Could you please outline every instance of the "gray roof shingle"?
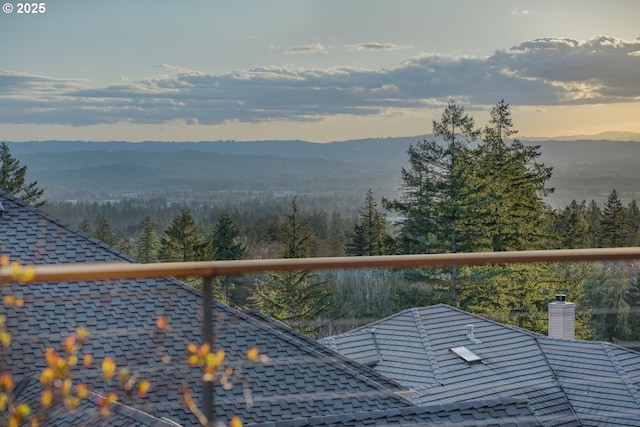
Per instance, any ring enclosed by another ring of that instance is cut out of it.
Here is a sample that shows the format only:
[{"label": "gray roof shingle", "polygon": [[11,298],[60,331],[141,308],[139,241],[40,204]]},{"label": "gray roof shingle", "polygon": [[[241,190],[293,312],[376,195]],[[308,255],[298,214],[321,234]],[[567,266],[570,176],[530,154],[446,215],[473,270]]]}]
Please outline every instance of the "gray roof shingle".
[{"label": "gray roof shingle", "polygon": [[418,407],[401,408],[383,411],[364,412],[342,415],[328,415],[316,418],[249,424],[244,427],[328,427],[332,426],[353,427],[362,427],[371,425],[407,427],[428,426],[493,426],[532,427],[541,425],[530,410],[526,401],[508,398],[485,401],[465,402],[454,404],[446,404]]},{"label": "gray roof shingle", "polygon": [[[407,310],[340,335],[322,339],[320,342],[356,360],[367,356],[373,344],[370,330],[374,329],[382,359],[373,369],[415,390],[412,400],[420,405],[443,404],[496,397],[510,396],[527,399],[532,410],[543,423],[550,426],[591,425],[640,425],[640,354],[612,344],[594,342],[554,339],[514,327],[503,325],[443,304],[434,306]],[[450,348],[464,346],[480,357],[483,362],[470,364],[454,354]],[[473,343],[466,335],[466,327],[470,324],[474,325],[474,335],[481,343]]]},{"label": "gray roof shingle", "polygon": [[42,387],[38,379],[25,379],[16,387],[14,399],[19,402],[29,404],[33,412],[38,413],[40,425],[88,426],[101,427],[176,427],[176,424],[167,420],[160,419],[137,409],[118,403],[113,404],[109,408],[111,415],[107,417],[103,416],[97,403],[97,393],[90,393],[87,399],[84,399],[74,411],[70,411],[61,405],[57,405],[48,410],[42,407],[39,398],[42,392]]}]

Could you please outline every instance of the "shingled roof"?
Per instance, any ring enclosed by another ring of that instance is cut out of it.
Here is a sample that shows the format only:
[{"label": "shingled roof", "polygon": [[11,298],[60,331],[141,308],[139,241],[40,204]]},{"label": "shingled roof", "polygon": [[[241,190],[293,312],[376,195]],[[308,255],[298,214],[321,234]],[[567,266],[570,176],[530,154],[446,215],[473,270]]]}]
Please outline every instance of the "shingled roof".
[{"label": "shingled roof", "polygon": [[[441,304],[435,306],[409,309],[341,335],[324,338],[320,342],[348,357],[366,362],[376,359],[374,370],[414,389],[413,401],[421,405],[440,404],[509,396],[526,399],[539,420],[549,426],[598,425],[639,425],[640,415],[640,354],[613,344],[551,338],[515,327],[500,324],[446,305]],[[480,360],[464,359],[451,350],[462,347],[469,350]],[[467,336],[468,325],[473,325],[473,338]]]},{"label": "shingled roof", "polygon": [[[154,278],[141,280],[91,281],[13,285],[0,289],[1,296],[10,294],[24,298],[24,308],[5,307],[6,327],[14,338],[5,365],[17,383],[36,378],[45,366],[44,351],[50,344],[60,351],[62,341],[79,327],[89,328],[90,336],[80,351],[93,353],[94,363],[90,369],[78,369],[76,378],[90,384],[93,391],[105,395],[113,390],[118,380],[103,381],[100,377],[99,363],[106,357],[114,358],[118,367],[128,366],[132,374],[152,380],[151,390],[145,397],[120,393],[120,402],[127,407],[149,414],[154,419],[167,419],[186,426],[200,425],[183,403],[180,387],[187,383],[197,401],[201,395],[201,372],[186,365],[186,344],[200,342],[200,292],[172,278]],[[233,386],[229,391],[216,386],[216,414],[224,422],[237,413],[246,423],[317,417],[332,414],[381,411],[413,406],[411,402],[394,393],[388,386],[375,381],[376,374],[364,375],[363,367],[341,362],[343,357],[295,335],[215,301],[214,312],[217,345],[225,350],[235,373],[231,378]],[[0,190],[0,199],[5,211],[0,221],[0,251],[25,264],[53,264],[83,262],[135,262],[132,259],[79,230],[60,221]],[[245,356],[246,350],[255,346],[270,359],[265,363],[247,362]],[[169,326],[162,331],[156,327],[156,318],[166,316]],[[67,425],[64,418],[51,419],[47,425]],[[21,397],[29,400],[29,391],[38,387],[24,387]]]},{"label": "shingled roof", "polygon": [[432,426],[445,426],[449,427],[462,426],[468,427],[473,426],[529,427],[540,426],[539,422],[531,412],[526,401],[508,398],[490,400],[418,407],[419,406],[380,411],[354,413],[350,414],[328,415],[321,417],[306,419],[288,420],[244,425],[247,427],[329,427],[334,426],[347,427],[384,426],[407,427]]}]

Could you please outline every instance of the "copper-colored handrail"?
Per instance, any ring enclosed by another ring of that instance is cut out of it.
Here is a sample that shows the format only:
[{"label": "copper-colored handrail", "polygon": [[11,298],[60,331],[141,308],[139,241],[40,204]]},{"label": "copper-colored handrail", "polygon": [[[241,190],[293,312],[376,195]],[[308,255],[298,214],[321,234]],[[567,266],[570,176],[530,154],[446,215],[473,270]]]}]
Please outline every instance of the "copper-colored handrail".
[{"label": "copper-colored handrail", "polygon": [[[33,279],[35,283],[72,281],[81,280],[112,280],[130,278],[143,278],[172,276],[176,277],[197,276],[205,277],[238,275],[271,271],[322,270],[381,268],[438,267],[456,265],[476,265],[547,262],[574,262],[640,260],[640,247],[627,247],[625,248],[606,248],[555,250],[469,253],[355,257],[339,257],[218,261],[156,263],[146,264],[120,263],[99,263],[44,265],[33,266],[35,275]],[[0,284],[16,281],[9,269],[0,269]]]}]

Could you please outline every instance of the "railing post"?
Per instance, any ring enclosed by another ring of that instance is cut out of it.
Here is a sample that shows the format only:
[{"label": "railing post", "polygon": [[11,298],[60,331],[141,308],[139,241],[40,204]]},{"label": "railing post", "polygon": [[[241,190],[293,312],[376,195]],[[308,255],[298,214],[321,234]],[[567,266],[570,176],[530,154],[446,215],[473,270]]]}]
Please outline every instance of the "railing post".
[{"label": "railing post", "polygon": [[[213,307],[212,284],[212,276],[203,277],[203,287],[202,310],[203,314],[202,327],[202,343],[208,343],[211,347],[211,351],[214,351],[213,322]],[[214,398],[214,381],[203,381],[203,412],[208,421],[209,426],[214,426],[216,421],[215,419]]]}]

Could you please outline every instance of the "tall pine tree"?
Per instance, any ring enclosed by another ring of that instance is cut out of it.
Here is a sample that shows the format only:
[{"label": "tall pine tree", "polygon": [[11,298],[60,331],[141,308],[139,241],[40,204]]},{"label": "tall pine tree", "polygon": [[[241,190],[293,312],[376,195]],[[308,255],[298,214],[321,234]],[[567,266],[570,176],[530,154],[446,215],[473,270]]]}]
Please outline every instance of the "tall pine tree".
[{"label": "tall pine tree", "polygon": [[[463,107],[454,100],[450,100],[439,121],[433,121],[433,131],[435,140],[421,142],[409,148],[409,169],[402,168],[403,192],[400,200],[383,200],[384,207],[398,213],[404,218],[401,224],[401,241],[402,251],[413,253],[456,252],[473,250],[475,243],[475,228],[470,226],[473,213],[478,205],[476,182],[473,178],[471,165],[472,155],[468,145],[478,137],[473,118],[466,114]],[[457,268],[453,266],[450,271],[450,286],[451,304],[457,306],[456,280]],[[444,145],[439,144],[436,140],[440,140]]]},{"label": "tall pine tree", "polygon": [[559,236],[560,247],[564,249],[575,249],[588,247],[588,238],[589,226],[587,218],[587,209],[585,201],[578,204],[576,200],[572,200],[572,202],[560,212],[560,217],[558,222],[556,231]]},{"label": "tall pine tree", "polygon": [[479,241],[485,240],[491,251],[535,249],[540,241],[543,222],[548,211],[544,198],[554,190],[547,186],[553,170],[537,162],[541,154],[539,146],[526,146],[516,139],[508,139],[517,133],[513,128],[510,105],[502,99],[491,111],[489,124],[485,128],[483,134],[483,142],[476,151],[476,160],[475,165],[478,169],[478,175],[483,192],[482,205],[479,209],[479,219],[478,226],[482,233],[477,237]]},{"label": "tall pine tree", "polygon": [[138,227],[138,232],[134,242],[135,250],[134,248],[135,258],[142,263],[150,263],[158,261],[158,254],[160,243],[158,236],[156,233],[157,225],[148,215],[141,222]]},{"label": "tall pine tree", "polygon": [[[308,271],[294,271],[268,274],[266,280],[258,283],[251,299],[261,311],[272,317],[283,321],[299,331],[313,335],[317,333],[318,327],[313,323],[318,321],[321,313],[328,309],[330,305],[330,291],[326,283],[320,281],[318,276]],[[308,222],[301,221],[299,209],[294,198],[291,204],[291,211],[285,215],[279,231],[279,237],[283,245],[281,254],[281,258],[299,258],[308,257],[312,248],[314,236]]]},{"label": "tall pine tree", "polygon": [[219,260],[236,260],[243,259],[247,253],[245,245],[241,234],[237,226],[229,214],[222,214],[218,221],[214,225],[210,227],[208,235],[205,244],[205,255],[208,259]]},{"label": "tall pine tree", "polygon": [[387,227],[386,216],[378,211],[376,202],[373,196],[373,191],[369,189],[366,196],[364,206],[361,210],[358,222],[354,227],[350,240],[347,245],[347,254],[354,256],[371,256],[388,254],[391,250],[391,244],[392,238],[387,232]]},{"label": "tall pine tree", "polygon": [[627,215],[626,215],[628,231],[629,234],[627,243],[631,246],[638,246],[640,243],[640,210],[634,198],[629,204],[626,209]]},{"label": "tall pine tree", "polygon": [[617,247],[626,246],[628,241],[629,231],[625,209],[618,196],[617,192],[614,188],[608,197],[603,209],[603,213],[600,228],[600,240],[603,247]]},{"label": "tall pine tree", "polygon": [[[204,258],[212,260],[238,260],[246,257],[247,251],[241,234],[239,229],[229,214],[221,214],[221,216],[218,221],[210,227],[204,246]],[[216,281],[216,289],[214,289],[214,295],[220,300],[228,304],[238,304],[244,295],[241,297],[235,298],[241,286],[236,286],[243,281],[243,277],[231,277],[225,276]]]},{"label": "tall pine tree", "polygon": [[587,241],[588,247],[592,248],[596,247],[600,247],[601,243],[600,236],[600,229],[602,218],[602,212],[595,200],[591,200],[587,208],[587,220],[588,224],[587,233]]},{"label": "tall pine tree", "polygon": [[160,252],[159,257],[161,261],[166,262],[172,261],[176,262],[197,261],[201,259],[201,244],[196,223],[189,211],[183,209],[171,222],[165,231],[161,241]]},{"label": "tall pine tree", "polygon": [[21,166],[19,161],[11,155],[8,145],[3,141],[0,145],[0,189],[12,194],[26,202],[38,207],[42,206],[45,203],[41,200],[44,190],[37,187],[37,180],[30,183],[25,182],[26,178],[27,166]]}]

